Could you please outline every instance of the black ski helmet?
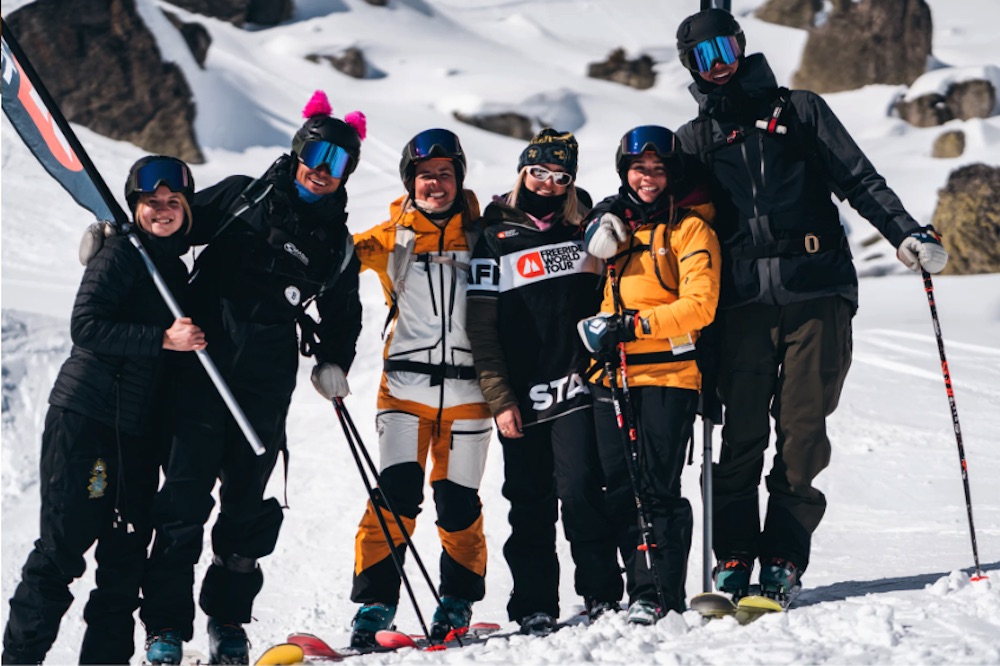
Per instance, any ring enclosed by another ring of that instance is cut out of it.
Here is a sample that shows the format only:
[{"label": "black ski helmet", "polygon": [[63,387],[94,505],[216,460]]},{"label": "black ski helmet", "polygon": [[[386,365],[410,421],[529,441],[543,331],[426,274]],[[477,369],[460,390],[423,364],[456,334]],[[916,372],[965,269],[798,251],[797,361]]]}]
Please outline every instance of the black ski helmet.
[{"label": "black ski helmet", "polygon": [[467,165],[466,158],[458,136],[449,130],[441,128],[433,128],[421,132],[414,136],[403,148],[399,169],[401,178],[407,189],[411,191],[417,163],[434,158],[447,158],[451,160],[454,166],[458,185],[461,190]]},{"label": "black ski helmet", "polygon": [[322,141],[331,143],[344,149],[350,155],[350,160],[341,179],[342,183],[346,182],[351,173],[355,170],[360,159],[361,145],[361,138],[356,128],[343,120],[327,115],[315,115],[309,117],[293,137],[291,147],[293,155],[297,160],[305,144],[309,142]]},{"label": "black ski helmet", "polygon": [[624,134],[619,143],[616,153],[616,167],[622,184],[627,186],[627,174],[633,158],[641,156],[644,152],[652,152],[663,161],[668,177],[668,189],[672,190],[683,179],[684,173],[683,163],[674,133],[665,127],[654,125],[646,125],[633,128]]},{"label": "black ski helmet", "polygon": [[678,56],[682,63],[687,69],[692,70],[689,55],[696,45],[711,38],[721,36],[735,36],[740,47],[740,53],[745,52],[746,42],[745,36],[739,24],[729,11],[717,8],[710,8],[699,12],[688,17],[681,22],[676,34]]},{"label": "black ski helmet", "polygon": [[133,214],[141,194],[153,194],[160,185],[165,185],[172,191],[182,194],[190,206],[194,192],[194,180],[188,165],[178,158],[162,155],[154,155],[141,158],[133,164],[129,171],[124,190],[126,200]]}]

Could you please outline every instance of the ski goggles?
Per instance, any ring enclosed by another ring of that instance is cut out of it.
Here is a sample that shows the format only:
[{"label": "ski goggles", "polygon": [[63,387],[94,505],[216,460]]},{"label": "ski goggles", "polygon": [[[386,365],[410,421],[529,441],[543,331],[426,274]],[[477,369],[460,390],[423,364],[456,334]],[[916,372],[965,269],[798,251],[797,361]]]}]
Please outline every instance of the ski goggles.
[{"label": "ski goggles", "polygon": [[709,72],[715,62],[720,61],[725,65],[730,65],[737,61],[741,54],[741,48],[736,35],[727,35],[714,37],[700,42],[690,51],[684,55],[681,59],[685,67],[694,72],[704,73]]},{"label": "ski goggles", "polygon": [[424,131],[413,138],[407,146],[411,159],[418,160],[434,157],[444,157],[461,159],[463,155],[463,149],[457,136],[449,130],[437,128]]},{"label": "ski goggles", "polygon": [[648,125],[635,128],[622,137],[620,149],[623,155],[638,156],[648,151],[654,152],[662,159],[672,156],[675,151],[675,141],[674,134],[669,130],[660,126]]},{"label": "ski goggles", "polygon": [[335,144],[325,141],[309,141],[303,145],[298,156],[301,162],[310,169],[317,169],[324,165],[328,167],[331,177],[338,179],[342,178],[351,161],[351,155],[343,148]]},{"label": "ski goggles", "polygon": [[171,158],[161,158],[152,160],[134,171],[129,177],[129,181],[126,186],[126,191],[147,194],[154,193],[160,185],[164,185],[174,192],[183,193],[192,191],[193,181],[189,168],[182,161]]},{"label": "ski goggles", "polygon": [[574,181],[574,177],[571,173],[563,171],[552,171],[544,167],[537,165],[532,165],[527,168],[527,173],[536,179],[543,182],[552,179],[553,184],[559,187],[565,187]]}]

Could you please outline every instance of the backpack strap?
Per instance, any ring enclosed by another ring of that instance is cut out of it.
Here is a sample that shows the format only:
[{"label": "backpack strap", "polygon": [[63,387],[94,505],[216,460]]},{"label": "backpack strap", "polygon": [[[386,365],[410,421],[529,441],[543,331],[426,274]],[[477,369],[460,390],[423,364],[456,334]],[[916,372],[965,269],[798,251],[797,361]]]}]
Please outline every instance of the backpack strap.
[{"label": "backpack strap", "polygon": [[273,184],[255,178],[246,187],[235,200],[222,223],[212,237],[218,237],[234,220],[241,219],[256,232],[261,233],[265,230],[251,218],[242,218],[244,214],[261,203],[273,189]]}]

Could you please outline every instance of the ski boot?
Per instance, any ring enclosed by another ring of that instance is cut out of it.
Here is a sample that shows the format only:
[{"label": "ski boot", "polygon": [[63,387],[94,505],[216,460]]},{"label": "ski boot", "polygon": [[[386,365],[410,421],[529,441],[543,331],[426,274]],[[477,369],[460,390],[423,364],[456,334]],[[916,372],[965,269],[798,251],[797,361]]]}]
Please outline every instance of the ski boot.
[{"label": "ski boot", "polygon": [[157,665],[164,664],[180,664],[183,656],[183,643],[177,632],[171,629],[166,629],[159,631],[148,631],[145,644],[146,658],[149,664]]},{"label": "ski boot", "polygon": [[447,596],[441,596],[441,602],[433,616],[430,631],[430,639],[437,641],[444,641],[453,630],[462,630],[468,628],[472,617],[472,602],[457,597]]},{"label": "ski boot", "polygon": [[627,616],[627,622],[630,624],[642,625],[647,626],[655,624],[663,615],[657,603],[653,601],[640,599],[631,603],[628,609]]},{"label": "ski boot", "polygon": [[586,612],[590,623],[594,622],[599,618],[608,613],[616,613],[621,611],[622,609],[618,601],[599,601],[589,597],[585,599]]},{"label": "ski boot", "polygon": [[374,636],[378,631],[390,629],[397,609],[396,604],[370,603],[361,606],[352,621],[353,627],[350,640],[350,646],[354,648],[369,648],[378,646]]},{"label": "ski boot", "polygon": [[520,626],[519,633],[532,636],[546,636],[554,632],[557,628],[557,622],[555,618],[543,612],[537,612],[523,618],[520,622]]},{"label": "ski boot", "polygon": [[801,588],[800,582],[801,570],[791,562],[782,558],[772,557],[762,561],[760,577],[761,594],[777,601],[784,607],[788,605]]},{"label": "ski boot", "polygon": [[713,570],[713,578],[717,590],[731,595],[735,602],[749,593],[750,581],[753,565],[751,560],[738,556],[734,556],[726,559],[720,559]]},{"label": "ski boot", "polygon": [[226,623],[214,618],[209,618],[208,623],[209,649],[209,659],[211,664],[249,664],[249,652],[250,648],[249,641],[241,623]]}]

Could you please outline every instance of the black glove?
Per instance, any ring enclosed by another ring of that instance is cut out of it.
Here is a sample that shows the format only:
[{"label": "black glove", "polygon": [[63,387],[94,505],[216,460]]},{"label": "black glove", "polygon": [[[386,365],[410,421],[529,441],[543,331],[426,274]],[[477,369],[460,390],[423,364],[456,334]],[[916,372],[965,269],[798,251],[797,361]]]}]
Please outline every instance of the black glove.
[{"label": "black glove", "polygon": [[581,339],[588,350],[593,354],[599,354],[606,349],[621,342],[626,343],[636,340],[635,327],[636,311],[629,310],[622,314],[601,313],[597,315],[580,320],[577,327]]}]

